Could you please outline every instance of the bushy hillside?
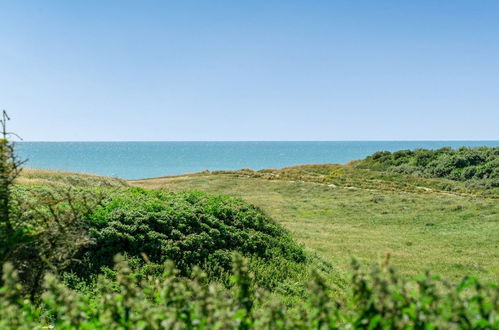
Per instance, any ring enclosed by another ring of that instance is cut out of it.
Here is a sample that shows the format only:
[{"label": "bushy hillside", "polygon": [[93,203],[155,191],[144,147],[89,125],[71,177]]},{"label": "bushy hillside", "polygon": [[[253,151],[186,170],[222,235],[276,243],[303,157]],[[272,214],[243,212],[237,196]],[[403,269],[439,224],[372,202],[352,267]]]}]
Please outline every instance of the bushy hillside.
[{"label": "bushy hillside", "polygon": [[253,263],[265,265],[265,272],[259,272],[260,268],[255,269],[258,282],[264,287],[273,288],[287,279],[305,271],[306,255],[283,228],[265,215],[255,206],[236,198],[193,191],[174,193],[134,188],[114,193],[87,215],[88,233],[93,243],[83,248],[78,259],[84,260],[74,269],[80,273],[96,273],[104,266],[112,266],[113,257],[117,254],[124,254],[130,257],[141,258],[144,254],[150,262],[160,265],[171,259],[184,275],[188,275],[194,265],[199,266],[217,279],[230,271],[233,254],[237,252],[249,258]]},{"label": "bushy hillside", "polygon": [[164,262],[172,261],[184,276],[190,277],[193,267],[198,266],[207,273],[210,280],[227,284],[234,254],[238,253],[248,258],[259,286],[285,294],[300,295],[304,287],[299,282],[308,276],[313,258],[307,256],[301,247],[296,244],[285,229],[276,223],[255,206],[236,198],[193,191],[174,193],[136,188],[65,187],[40,185],[26,185],[13,188],[13,202],[14,230],[20,233],[20,241],[9,250],[9,259],[13,260],[23,280],[32,292],[33,298],[38,294],[44,273],[56,269],[61,276],[65,273],[71,273],[72,282],[88,281],[93,282],[95,276],[112,267],[114,255],[123,254],[139,269],[147,264],[161,274]]},{"label": "bushy hillside", "polygon": [[484,147],[474,148],[462,147],[458,149],[447,148],[435,150],[420,149],[412,150],[404,150],[393,152],[383,151],[374,154],[357,163],[356,166],[360,168],[367,168],[424,177],[446,178],[447,179],[466,182],[470,185],[476,185],[486,187],[499,187],[499,147]]}]

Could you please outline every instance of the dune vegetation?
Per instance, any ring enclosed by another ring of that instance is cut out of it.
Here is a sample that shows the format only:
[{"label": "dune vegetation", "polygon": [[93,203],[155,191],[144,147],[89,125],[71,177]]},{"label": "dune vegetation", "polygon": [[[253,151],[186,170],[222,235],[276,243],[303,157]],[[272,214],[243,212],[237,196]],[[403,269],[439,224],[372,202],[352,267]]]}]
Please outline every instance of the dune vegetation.
[{"label": "dune vegetation", "polygon": [[350,165],[305,165],[276,170],[253,171],[249,170],[205,172],[189,175],[130,181],[131,185],[169,191],[198,190],[237,196],[258,206],[272,218],[291,232],[292,236],[308,250],[317,254],[324,260],[332,264],[337,272],[347,276],[350,271],[351,259],[353,255],[365,264],[382,261],[387,253],[391,254],[391,262],[403,275],[414,276],[428,268],[457,283],[464,275],[478,275],[484,279],[495,281],[499,276],[499,195],[491,193],[489,187],[472,190],[465,187],[463,182],[437,178],[426,178],[361,168]]},{"label": "dune vegetation", "polygon": [[[394,165],[386,153],[374,164],[373,157],[346,165],[310,165],[281,169],[204,172],[181,176],[129,181],[74,173],[34,170],[20,171],[22,164],[15,157],[14,145],[4,138],[0,144],[1,213],[0,226],[2,277],[0,284],[0,329],[30,329],[42,327],[96,329],[233,329],[438,328],[499,328],[499,264],[499,208],[495,185],[482,180],[494,180],[496,160],[487,158],[484,168],[492,167],[490,174],[469,178],[431,175],[425,169],[408,173],[395,169],[406,163],[413,167],[411,159]],[[497,158],[497,151],[481,148],[479,152]],[[469,185],[467,179],[483,181]]]},{"label": "dune vegetation", "polygon": [[[491,148],[487,147],[473,148],[462,147],[458,149],[444,148],[436,150],[417,149],[415,150],[402,150],[395,152],[378,152],[357,163],[357,167],[362,168],[367,168],[397,173],[401,173],[421,177],[444,178],[465,182],[468,187],[499,188],[499,147]],[[493,192],[498,193],[497,188]]]},{"label": "dune vegetation", "polygon": [[23,168],[22,175],[17,179],[16,183],[24,185],[48,185],[53,186],[57,185],[62,186],[85,187],[93,186],[100,187],[127,187],[128,185],[126,181],[122,179],[101,176],[90,174],[86,174],[70,172],[27,168]]}]

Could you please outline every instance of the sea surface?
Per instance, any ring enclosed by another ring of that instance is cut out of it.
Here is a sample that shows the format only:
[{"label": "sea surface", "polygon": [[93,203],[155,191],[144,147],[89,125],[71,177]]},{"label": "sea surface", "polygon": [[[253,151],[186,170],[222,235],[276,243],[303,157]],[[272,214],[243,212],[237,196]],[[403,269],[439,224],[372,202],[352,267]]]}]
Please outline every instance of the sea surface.
[{"label": "sea surface", "polygon": [[419,148],[435,149],[446,146],[454,147],[467,146],[499,146],[499,141],[326,141],[322,142],[19,142],[17,148],[19,156],[28,160],[26,167],[72,171],[132,179],[156,177],[208,170],[221,170],[277,168],[301,164],[322,163],[346,163],[352,160],[363,158],[377,151],[392,151]]}]

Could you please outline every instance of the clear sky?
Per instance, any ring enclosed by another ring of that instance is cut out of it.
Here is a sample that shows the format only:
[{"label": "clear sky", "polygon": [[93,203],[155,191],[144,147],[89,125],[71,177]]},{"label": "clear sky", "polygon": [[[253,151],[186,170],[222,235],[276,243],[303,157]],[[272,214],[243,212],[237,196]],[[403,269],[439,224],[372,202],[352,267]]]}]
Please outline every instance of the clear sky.
[{"label": "clear sky", "polygon": [[0,0],[0,109],[6,109],[12,118],[11,128],[29,141],[100,140],[393,140],[499,139],[499,0],[363,1],[283,1],[138,1],[16,1]]}]

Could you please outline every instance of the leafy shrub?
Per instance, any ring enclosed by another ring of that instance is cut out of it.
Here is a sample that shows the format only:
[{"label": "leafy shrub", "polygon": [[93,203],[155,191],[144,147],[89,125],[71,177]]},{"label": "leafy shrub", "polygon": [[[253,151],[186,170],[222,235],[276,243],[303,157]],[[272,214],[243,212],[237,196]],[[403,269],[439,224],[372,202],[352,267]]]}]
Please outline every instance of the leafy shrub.
[{"label": "leafy shrub", "polygon": [[453,328],[482,329],[497,328],[499,324],[499,287],[494,284],[483,284],[475,277],[466,277],[457,285],[452,285],[437,276],[432,276],[428,272],[419,276],[413,281],[408,282],[401,279],[393,268],[385,266],[376,266],[369,272],[363,271],[358,263],[354,262],[352,282],[353,292],[352,300],[355,311],[350,319],[353,324],[354,328],[381,328],[386,329],[401,328],[418,329],[437,328],[446,329]]},{"label": "leafy shrub", "polygon": [[263,214],[258,208],[239,199],[196,192],[172,193],[135,188],[115,190],[99,188],[76,188],[37,186],[16,186],[13,192],[12,221],[15,230],[23,232],[24,242],[10,249],[9,259],[18,270],[25,289],[29,291],[32,300],[36,300],[39,295],[44,274],[49,271],[61,276],[67,271],[90,282],[105,268],[112,267],[114,254],[122,253],[132,260],[138,269],[144,264],[144,257],[152,264],[161,265],[167,260],[172,260],[185,276],[190,274],[194,266],[198,266],[208,273],[210,279],[227,283],[234,252],[238,252],[248,257],[256,276],[255,280],[260,286],[285,294],[299,295],[303,293],[303,286],[299,279],[305,278],[312,261],[283,228]]},{"label": "leafy shrub", "polygon": [[12,199],[10,207],[12,228],[17,237],[17,244],[11,244],[8,250],[7,260],[13,263],[18,271],[24,287],[29,293],[32,300],[38,297],[44,275],[47,271],[60,275],[70,266],[74,257],[83,246],[89,244],[91,240],[87,233],[86,220],[86,215],[100,203],[103,197],[101,192],[94,190],[88,190],[68,188],[39,186],[31,187],[17,186],[12,189]]},{"label": "leafy shrub", "polygon": [[198,271],[192,280],[183,277],[167,262],[161,276],[137,276],[122,258],[118,258],[114,277],[110,278],[100,275],[96,289],[92,292],[81,292],[70,289],[53,276],[46,276],[45,289],[40,306],[36,306],[23,299],[22,292],[11,265],[4,266],[4,286],[0,288],[0,329],[30,329],[43,327],[95,329],[123,329],[132,328],[155,329],[331,329],[347,328],[392,329],[398,328],[417,329],[452,329],[456,328],[475,329],[493,329],[499,327],[499,288],[491,284],[483,284],[475,278],[466,278],[455,287],[436,277],[426,274],[411,281],[403,281],[392,268],[377,265],[368,273],[354,262],[350,297],[345,303],[341,303],[331,296],[331,289],[322,277],[315,272],[308,286],[306,299],[290,307],[270,298],[266,292],[254,286],[253,274],[249,271],[247,260],[235,256],[230,289],[206,281],[206,275]]},{"label": "leafy shrub", "polygon": [[[239,199],[226,196],[209,195],[201,192],[189,192],[173,193],[132,188],[118,192],[105,200],[88,215],[88,233],[94,243],[83,248],[78,257],[84,262],[74,265],[73,270],[78,274],[86,276],[100,272],[100,268],[112,265],[113,256],[119,253],[132,257],[146,256],[151,263],[161,264],[168,260],[173,260],[183,275],[188,275],[194,265],[200,266],[211,274],[218,276],[230,270],[232,255],[236,251],[253,259],[263,259],[272,266],[274,261],[282,265],[287,265],[290,272],[292,267],[303,270],[299,265],[306,262],[305,254],[284,229],[266,216],[256,207]],[[260,281],[272,287],[272,282],[267,278]],[[287,269],[274,269],[275,276],[281,276],[277,273]]]}]

